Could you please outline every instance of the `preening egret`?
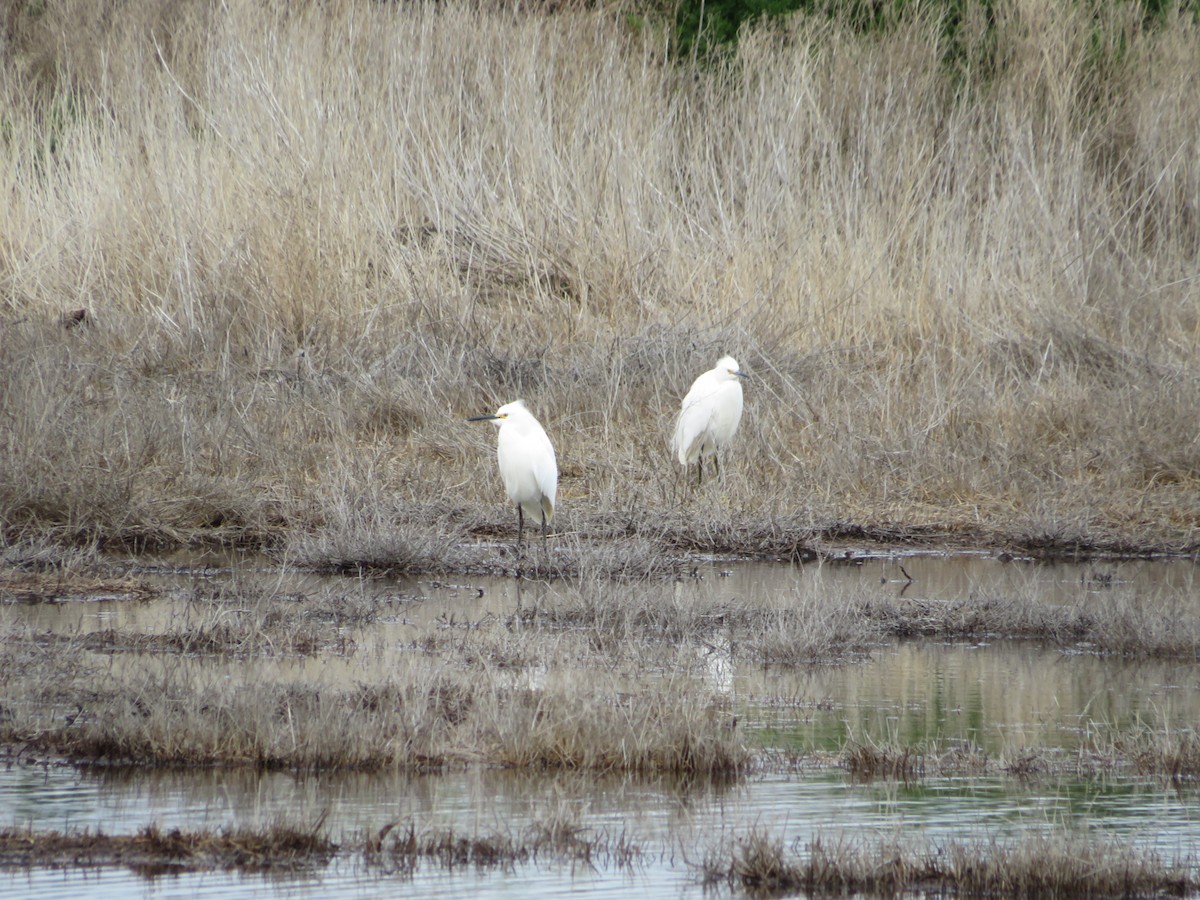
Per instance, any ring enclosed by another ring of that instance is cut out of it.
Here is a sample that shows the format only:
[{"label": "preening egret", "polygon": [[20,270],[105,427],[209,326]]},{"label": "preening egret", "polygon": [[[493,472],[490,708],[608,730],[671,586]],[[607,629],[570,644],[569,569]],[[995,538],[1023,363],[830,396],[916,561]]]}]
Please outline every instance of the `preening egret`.
[{"label": "preening egret", "polygon": [[507,496],[516,504],[518,513],[518,547],[522,540],[525,515],[529,515],[536,523],[540,517],[543,540],[545,544],[547,529],[554,512],[558,473],[554,448],[541,425],[520,399],[502,406],[493,414],[471,417],[468,421],[492,421],[499,427],[497,456],[501,474]]},{"label": "preening egret", "polygon": [[703,461],[712,456],[715,470],[719,472],[716,454],[733,436],[738,426],[743,408],[743,394],[741,379],[747,377],[733,357],[725,356],[713,368],[697,377],[682,402],[671,445],[672,452],[677,454],[679,461],[685,468],[693,463],[698,463],[698,484],[702,481]]}]

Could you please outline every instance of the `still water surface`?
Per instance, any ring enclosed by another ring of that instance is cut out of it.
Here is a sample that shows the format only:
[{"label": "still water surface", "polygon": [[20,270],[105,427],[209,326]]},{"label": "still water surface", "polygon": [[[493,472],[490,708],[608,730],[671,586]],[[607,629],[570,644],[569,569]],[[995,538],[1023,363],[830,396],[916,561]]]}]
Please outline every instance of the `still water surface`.
[{"label": "still water surface", "polygon": [[[758,827],[786,841],[839,836],[985,840],[1074,831],[1116,838],[1160,851],[1168,859],[1200,859],[1200,793],[1133,776],[1102,779],[927,778],[911,784],[882,780],[858,784],[837,770],[764,775],[733,786],[689,785],[671,781],[476,770],[436,776],[382,775],[306,776],[241,772],[116,772],[15,764],[0,773],[0,824],[50,829],[100,828],[109,833],[134,832],[146,826],[205,828],[314,823],[323,815],[333,839],[354,837],[396,820],[471,834],[518,834],[527,826],[565,817],[598,835],[628,835],[645,853],[634,870],[538,863],[503,871],[449,873],[427,863],[410,877],[367,870],[345,859],[315,873],[282,877],[212,873],[143,878],[121,870],[0,872],[0,895],[127,897],[291,897],[636,895],[658,897],[700,895],[694,865],[708,848]],[[802,751],[839,749],[847,739],[965,746],[1010,755],[1023,747],[1058,748],[1065,754],[1085,752],[1110,733],[1140,725],[1156,729],[1194,727],[1200,720],[1200,668],[1190,663],[1134,662],[1013,642],[942,643],[922,641],[875,648],[866,661],[794,671],[763,669],[717,645],[704,651],[713,688],[730,694],[747,735],[766,746]],[[823,566],[712,565],[679,584],[630,588],[675,591],[683,602],[705,590],[743,599],[818,591],[866,590],[939,601],[1030,592],[1062,604],[1104,603],[1117,596],[1200,603],[1194,564],[1174,562],[1131,562],[1062,566],[1004,563],[988,557],[912,557]],[[359,679],[389,662],[388,649],[403,644],[408,629],[438,616],[504,615],[518,603],[554,603],[553,588],[521,586],[511,579],[468,579],[459,585],[429,582],[364,583],[361,590],[382,592],[395,609],[372,635],[371,651],[321,665],[346,668],[330,677]],[[6,606],[0,612],[2,626],[80,632],[117,627],[149,633],[165,628],[175,613],[170,596],[150,603],[112,601]],[[268,663],[306,671],[313,661],[283,658]]]}]

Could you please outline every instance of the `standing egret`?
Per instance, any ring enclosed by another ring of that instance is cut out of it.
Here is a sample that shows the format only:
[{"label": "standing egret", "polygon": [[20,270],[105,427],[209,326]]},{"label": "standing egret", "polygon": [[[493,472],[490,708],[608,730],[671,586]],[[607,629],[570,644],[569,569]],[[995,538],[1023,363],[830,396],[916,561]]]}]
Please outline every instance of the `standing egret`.
[{"label": "standing egret", "polygon": [[693,463],[698,463],[698,484],[702,481],[703,461],[712,456],[715,470],[719,473],[717,451],[731,439],[737,429],[743,409],[743,391],[740,379],[747,377],[734,358],[725,355],[714,368],[698,376],[682,401],[671,445],[672,452],[677,454],[680,463],[686,468]]},{"label": "standing egret", "polygon": [[558,472],[554,449],[544,429],[520,399],[502,406],[493,414],[472,417],[467,421],[493,421],[499,429],[497,454],[499,466],[507,496],[517,505],[518,519],[518,548],[522,541],[525,514],[535,521],[540,517],[544,546],[548,527],[553,515],[556,495]]}]

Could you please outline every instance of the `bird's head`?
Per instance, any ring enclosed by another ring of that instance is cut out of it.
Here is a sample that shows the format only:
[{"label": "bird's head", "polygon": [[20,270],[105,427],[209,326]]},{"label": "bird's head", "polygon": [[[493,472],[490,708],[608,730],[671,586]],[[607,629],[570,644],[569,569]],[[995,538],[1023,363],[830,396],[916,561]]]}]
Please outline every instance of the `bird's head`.
[{"label": "bird's head", "polygon": [[732,378],[748,378],[747,373],[742,370],[736,360],[731,356],[725,356],[717,363],[716,370],[724,376]]},{"label": "bird's head", "polygon": [[495,413],[471,417],[466,421],[493,421],[498,427],[511,417],[518,417],[523,414],[528,415],[528,411],[522,400],[517,400],[504,405],[497,409]]}]

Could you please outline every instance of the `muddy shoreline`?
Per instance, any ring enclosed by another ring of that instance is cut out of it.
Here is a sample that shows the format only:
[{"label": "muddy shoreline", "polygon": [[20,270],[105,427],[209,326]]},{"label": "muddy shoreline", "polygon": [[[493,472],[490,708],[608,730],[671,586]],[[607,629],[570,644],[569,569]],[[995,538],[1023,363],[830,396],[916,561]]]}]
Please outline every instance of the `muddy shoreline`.
[{"label": "muddy shoreline", "polygon": [[[623,534],[606,528],[551,535],[548,554],[536,545],[517,548],[514,533],[491,525],[472,528],[472,539],[448,542],[445,554],[394,560],[377,556],[325,556],[298,559],[285,549],[231,540],[228,534],[195,534],[186,541],[149,540],[132,544],[99,540],[76,547],[38,540],[9,544],[0,560],[11,584],[19,580],[12,573],[51,573],[80,568],[90,573],[120,571],[131,575],[186,574],[227,571],[234,563],[287,568],[333,575],[402,575],[650,578],[679,576],[699,562],[858,563],[868,560],[927,555],[939,556],[978,555],[1005,561],[1070,562],[1116,562],[1124,560],[1200,560],[1200,535],[1181,536],[1173,541],[1148,541],[1134,534],[1081,537],[951,529],[935,526],[868,526],[850,524],[792,531],[778,528],[708,530],[702,534],[689,531],[640,530],[630,525]],[[19,599],[35,600],[36,586]]]}]

